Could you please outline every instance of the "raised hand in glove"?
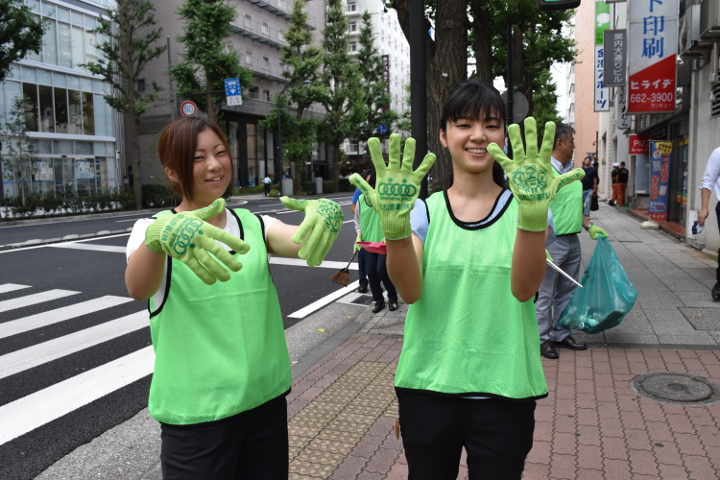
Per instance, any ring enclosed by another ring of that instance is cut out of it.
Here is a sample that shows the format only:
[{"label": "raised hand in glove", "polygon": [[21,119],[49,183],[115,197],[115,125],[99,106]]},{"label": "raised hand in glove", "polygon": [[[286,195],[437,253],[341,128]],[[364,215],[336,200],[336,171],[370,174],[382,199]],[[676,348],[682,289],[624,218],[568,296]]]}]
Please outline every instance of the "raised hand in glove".
[{"label": "raised hand in glove", "polygon": [[213,285],[217,280],[226,281],[230,279],[230,273],[221,263],[234,272],[239,271],[242,267],[241,263],[215,241],[220,241],[238,253],[245,254],[251,249],[249,244],[229,233],[204,221],[220,213],[225,207],[225,200],[219,199],[209,206],[198,210],[160,216],[147,228],[145,244],[153,253],[166,254],[183,262],[206,284]]},{"label": "raised hand in glove", "polygon": [[597,236],[600,235],[607,237],[608,237],[607,233],[601,228],[597,226],[593,225],[591,225],[587,230],[592,240],[597,240]]},{"label": "raised hand in glove", "polygon": [[354,245],[353,252],[357,252],[361,250],[362,248],[362,246],[357,243],[361,241],[362,241],[361,237],[359,234],[356,238],[356,241]]},{"label": "raised hand in glove", "polygon": [[390,139],[389,163],[386,167],[382,154],[380,140],[374,137],[368,140],[368,146],[376,172],[376,189],[371,188],[359,174],[353,174],[350,178],[350,182],[361,190],[380,217],[381,228],[385,237],[390,240],[397,240],[409,237],[412,233],[410,221],[410,213],[420,192],[421,181],[436,160],[435,154],[429,153],[425,155],[422,163],[416,171],[412,170],[416,144],[414,138],[408,138],[406,142],[401,163],[401,139],[399,134],[391,134]]},{"label": "raised hand in glove", "polygon": [[526,146],[524,147],[519,125],[515,124],[508,127],[509,137],[512,145],[514,159],[510,160],[498,145],[492,142],[486,149],[504,169],[508,178],[509,185],[519,206],[518,213],[518,228],[528,231],[541,231],[547,229],[548,207],[559,189],[571,182],[584,177],[584,171],[579,168],[559,176],[554,176],[551,158],[555,132],[555,122],[546,123],[541,149],[538,153],[536,120],[529,116],[525,121],[525,134]]},{"label": "raised hand in glove", "polygon": [[298,200],[282,196],[281,201],[287,208],[304,212],[305,218],[291,239],[294,243],[303,245],[298,253],[299,258],[304,259],[309,266],[317,266],[321,264],[335,240],[342,225],[344,218],[341,208],[338,204],[328,199],[308,200]]}]

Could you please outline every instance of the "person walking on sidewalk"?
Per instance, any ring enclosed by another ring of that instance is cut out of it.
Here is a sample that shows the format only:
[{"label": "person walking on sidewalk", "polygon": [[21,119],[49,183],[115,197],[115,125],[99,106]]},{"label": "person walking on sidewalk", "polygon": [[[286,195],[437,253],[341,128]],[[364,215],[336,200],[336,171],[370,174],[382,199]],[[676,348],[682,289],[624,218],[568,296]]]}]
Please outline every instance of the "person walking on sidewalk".
[{"label": "person walking on sidewalk", "polygon": [[617,206],[624,206],[625,204],[626,193],[627,185],[629,177],[629,172],[627,168],[625,168],[625,162],[621,161],[619,167],[617,170]]},{"label": "person walking on sidewalk", "polygon": [[[588,216],[584,215],[582,203],[583,187],[580,182],[576,182],[559,191],[550,205],[556,236],[555,241],[548,245],[547,249],[555,264],[573,278],[578,280],[581,258],[581,246],[578,235],[584,227],[595,241],[598,234],[607,236],[604,230],[592,224]],[[556,346],[578,350],[583,350],[587,348],[586,344],[575,340],[570,334],[570,329],[566,327],[558,327],[557,324],[576,288],[575,284],[548,265],[544,277],[540,286],[535,304],[541,345],[540,350],[543,357],[551,359],[559,358]],[[561,175],[573,170],[574,130],[568,125],[559,122],[556,127],[552,155],[553,174]]]},{"label": "person walking on sidewalk", "polygon": [[[698,224],[703,227],[709,214],[708,208],[710,197],[712,192],[716,194],[716,199],[720,199],[720,147],[712,152],[708,160],[703,176],[701,187],[701,208],[698,214]],[[712,298],[715,300],[720,300],[720,249],[718,252],[718,267],[716,271],[716,282],[711,291]],[[716,203],[715,210],[718,225],[720,229],[720,203]]]},{"label": "person walking on sidewalk", "polygon": [[[358,293],[368,293],[368,281],[365,260],[365,251],[357,242],[362,240],[356,237],[356,242],[353,247],[357,253],[358,263],[359,285],[357,289]],[[354,222],[356,233],[360,228],[360,226],[356,216],[355,216],[358,200],[363,191],[357,188],[352,198],[350,209],[354,216]],[[375,171],[371,170],[364,171],[362,175],[367,181],[369,176]]]},{"label": "person walking on sidewalk", "polygon": [[607,203],[612,206],[616,206],[617,204],[618,193],[617,186],[618,173],[619,167],[619,163],[613,163],[613,170],[611,171],[612,193],[611,197]]},{"label": "person walking on sidewalk", "polygon": [[[363,255],[371,292],[375,303],[372,312],[377,313],[385,308],[385,305],[381,281],[387,291],[388,295],[389,311],[395,311],[398,307],[398,295],[395,287],[389,277],[386,266],[386,254],[379,254],[361,248],[361,254]],[[361,194],[358,200],[354,214],[356,230],[356,243],[362,241],[380,243],[385,240],[380,226],[380,217],[369,202],[368,198]],[[376,181],[375,171],[371,171],[364,179],[374,189]]]},{"label": "person walking on sidewalk", "polygon": [[[526,152],[518,125],[509,127],[515,159],[511,162],[498,146],[505,143],[505,105],[495,87],[470,79],[455,86],[443,107],[440,136],[441,144],[451,152],[453,172],[452,188],[429,196],[427,203],[417,200],[422,179],[436,158],[428,153],[417,171],[412,171],[416,141],[407,139],[401,164],[399,134],[390,136],[390,163],[386,168],[378,138],[367,141],[377,173],[377,189],[373,189],[356,174],[350,180],[364,192],[379,215],[387,245],[389,274],[403,299],[411,304],[406,318],[404,340],[395,379],[403,444],[411,480],[456,480],[463,446],[467,452],[470,478],[519,480],[533,442],[535,401],[548,395],[539,354],[537,326],[532,300],[545,272],[545,248],[549,202],[560,187],[582,176],[582,169],[554,179],[549,162],[554,123],[546,124],[546,140],[538,155],[535,119],[525,119]],[[503,170],[498,161],[505,167],[512,191],[506,188]]]},{"label": "person walking on sidewalk", "polygon": [[149,300],[150,325],[155,361],[148,405],[150,413],[161,425],[161,460],[163,479],[193,480],[222,479],[288,480],[288,435],[286,398],[291,386],[291,370],[278,297],[269,269],[268,254],[303,258],[311,266],[319,265],[335,240],[343,219],[341,207],[329,200],[298,201],[283,197],[285,207],[305,212],[305,218],[298,228],[266,216],[258,216],[244,209],[226,209],[222,196],[232,177],[232,163],[227,139],[218,125],[204,118],[186,117],[172,122],[159,135],[158,153],[166,173],[182,200],[176,208],[156,214],[153,218],[136,222],[128,242],[125,281],[129,294],[136,300]]},{"label": "person walking on sidewalk", "polygon": [[583,207],[584,215],[589,218],[591,206],[592,197],[597,195],[598,181],[597,170],[591,165],[592,159],[588,155],[583,161],[583,170],[586,176],[582,179],[583,199]]},{"label": "person walking on sidewalk", "polygon": [[272,181],[267,173],[263,181],[264,191],[264,196],[269,196],[271,188]]}]

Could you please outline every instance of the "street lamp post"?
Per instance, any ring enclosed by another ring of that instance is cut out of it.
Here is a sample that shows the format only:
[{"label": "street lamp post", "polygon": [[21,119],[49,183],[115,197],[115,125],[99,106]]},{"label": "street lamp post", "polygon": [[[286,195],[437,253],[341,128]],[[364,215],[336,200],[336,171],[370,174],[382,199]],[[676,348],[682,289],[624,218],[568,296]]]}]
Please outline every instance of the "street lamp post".
[{"label": "street lamp post", "polygon": [[304,81],[292,84],[287,84],[282,90],[279,95],[276,103],[278,120],[278,138],[277,153],[275,157],[275,163],[274,167],[275,175],[275,183],[280,182],[282,178],[283,159],[282,156],[282,142],[281,119],[281,99],[287,89],[299,85],[306,85],[310,83],[309,79]]}]

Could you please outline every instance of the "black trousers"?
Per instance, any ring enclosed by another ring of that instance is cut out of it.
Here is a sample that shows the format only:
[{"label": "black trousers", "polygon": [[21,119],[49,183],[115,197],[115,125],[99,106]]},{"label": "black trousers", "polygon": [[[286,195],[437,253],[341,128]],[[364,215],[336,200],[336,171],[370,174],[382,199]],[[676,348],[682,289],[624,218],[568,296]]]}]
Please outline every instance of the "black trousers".
[{"label": "black trousers", "polygon": [[[716,271],[716,281],[720,281],[720,248],[718,251],[718,267]],[[716,205],[715,210],[719,228],[720,230],[720,203],[719,201]]]},{"label": "black trousers", "polygon": [[219,421],[180,426],[161,424],[161,457],[163,480],[288,480],[288,458],[289,454],[286,399],[283,395],[253,409]]},{"label": "black trousers", "polygon": [[264,188],[264,195],[267,196],[269,195],[271,184],[267,183],[265,183],[263,184]]},{"label": "black trousers", "polygon": [[381,280],[388,294],[389,301],[397,301],[397,292],[388,275],[386,265],[386,261],[387,255],[378,254],[365,251],[364,254],[365,267],[373,299],[377,304],[384,303],[384,300],[380,284]]},{"label": "black trousers", "polygon": [[459,397],[409,392],[405,390],[397,390],[402,439],[409,468],[408,480],[457,480],[463,446],[467,452],[469,480],[520,480],[526,458],[533,444],[535,401],[519,402],[491,399],[464,399]]}]

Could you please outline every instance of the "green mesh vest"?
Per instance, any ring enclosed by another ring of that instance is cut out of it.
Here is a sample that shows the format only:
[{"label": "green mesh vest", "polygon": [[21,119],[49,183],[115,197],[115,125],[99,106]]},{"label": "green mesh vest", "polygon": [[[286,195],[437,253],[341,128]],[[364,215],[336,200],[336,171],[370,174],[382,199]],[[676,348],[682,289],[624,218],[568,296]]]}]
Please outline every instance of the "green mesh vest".
[{"label": "green mesh vest", "polygon": [[219,420],[256,407],[289,391],[291,382],[290,363],[277,293],[270,273],[261,219],[245,209],[228,210],[228,221],[234,221],[229,215],[237,216],[242,238],[252,246],[246,255],[236,255],[244,267],[237,273],[233,273],[229,281],[206,285],[181,261],[174,259],[169,262],[164,303],[157,309],[151,296],[149,305],[152,342],[156,355],[154,372],[150,389],[149,410],[154,419],[164,423],[182,425]]},{"label": "green mesh vest", "polygon": [[383,241],[384,237],[380,225],[380,218],[376,211],[365,201],[364,195],[361,195],[358,200],[357,204],[357,208],[360,208],[360,224],[362,241],[379,243]]},{"label": "green mesh vest", "polygon": [[[566,185],[558,191],[550,206],[552,212],[554,228],[557,235],[578,233],[582,231],[583,210],[582,185],[581,181],[575,181]],[[554,176],[558,176],[561,174],[553,167]]]},{"label": "green mesh vest", "polygon": [[450,215],[444,192],[438,192],[427,200],[430,221],[424,246],[423,269],[423,293],[420,299],[410,306],[405,323],[405,335],[395,381],[396,387],[459,395],[486,396],[520,400],[545,397],[548,392],[542,367],[539,347],[540,343],[533,301],[519,302],[511,293],[511,263],[517,228],[517,203],[513,198],[509,201],[504,212],[487,224],[470,228],[459,226]]}]

